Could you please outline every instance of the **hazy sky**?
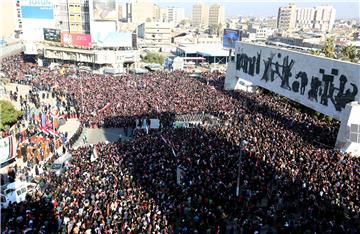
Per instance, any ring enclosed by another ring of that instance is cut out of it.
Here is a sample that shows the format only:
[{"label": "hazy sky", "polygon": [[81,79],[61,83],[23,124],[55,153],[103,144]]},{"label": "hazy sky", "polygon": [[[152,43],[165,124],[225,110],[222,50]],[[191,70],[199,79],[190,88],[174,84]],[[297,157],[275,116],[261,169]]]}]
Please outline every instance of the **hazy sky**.
[{"label": "hazy sky", "polygon": [[[261,0],[223,0],[219,1],[213,0],[203,0],[204,3],[208,4],[217,3],[221,4],[225,6],[225,12],[226,16],[236,16],[240,15],[247,16],[276,16],[279,6],[286,6],[289,2],[280,0],[275,1],[267,0],[269,1]],[[343,0],[345,1],[337,0],[326,0],[294,0],[290,3],[294,3],[300,7],[310,7],[327,4],[333,5],[336,9],[336,19],[343,18],[360,18],[360,5],[359,0]],[[181,7],[185,8],[185,13],[187,17],[190,17],[192,8],[192,5],[198,0],[153,0],[152,2],[161,6],[170,6]]]}]

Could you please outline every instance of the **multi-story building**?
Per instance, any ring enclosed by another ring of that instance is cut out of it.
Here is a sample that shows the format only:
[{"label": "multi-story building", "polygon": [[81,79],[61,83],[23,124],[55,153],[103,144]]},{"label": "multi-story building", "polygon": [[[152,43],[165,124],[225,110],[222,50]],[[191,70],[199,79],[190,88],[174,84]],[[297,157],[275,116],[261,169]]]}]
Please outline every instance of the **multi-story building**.
[{"label": "multi-story building", "polygon": [[209,25],[218,25],[220,24],[224,26],[225,24],[225,13],[224,6],[218,4],[214,4],[210,6],[209,11]]},{"label": "multi-story building", "polygon": [[298,29],[309,30],[313,28],[315,12],[315,8],[312,8],[308,7],[306,8],[299,8],[297,9],[296,20],[296,28]]},{"label": "multi-story building", "polygon": [[0,12],[0,39],[4,39],[6,40],[14,35],[15,31],[17,27],[17,15],[16,6],[13,0],[4,0],[1,5]]},{"label": "multi-story building", "polygon": [[[40,35],[42,36],[41,27],[45,28],[47,27],[59,29],[63,32],[78,33],[89,34],[90,32],[89,2],[89,0],[52,0],[52,8],[51,10],[52,14],[45,22],[45,19],[34,21],[35,18],[29,21],[29,16],[23,16],[21,8],[25,1],[21,0],[16,0],[16,13],[18,17],[17,25],[15,30],[21,31],[25,30],[24,40],[39,40],[41,39]],[[39,29],[37,34],[39,34],[36,38],[30,34],[34,34],[34,25],[39,24],[37,28]],[[27,25],[27,29],[24,29],[23,24]]]},{"label": "multi-story building", "polygon": [[154,14],[156,11],[153,3],[149,0],[134,0],[131,2],[126,4],[126,10],[127,22],[132,23],[139,25],[145,22],[153,22],[156,16]]},{"label": "multi-story building", "polygon": [[43,32],[44,28],[55,28],[54,7],[54,1],[33,1],[19,0],[17,6],[20,10],[22,39],[27,42],[38,41],[43,41]]},{"label": "multi-story building", "polygon": [[58,30],[59,29],[64,32],[70,32],[69,17],[69,12],[68,8],[69,6],[67,0],[63,0],[61,1],[57,1],[54,5],[54,18],[56,19],[55,26]]},{"label": "multi-story building", "polygon": [[274,33],[274,29],[266,28],[258,28],[260,29],[256,29],[255,35],[256,41],[265,41]]},{"label": "multi-story building", "polygon": [[315,9],[314,24],[313,29],[317,31],[326,32],[328,32],[332,30],[334,26],[336,11],[336,10],[333,6],[325,5],[323,6],[317,6]]},{"label": "multi-story building", "polygon": [[277,28],[277,17],[269,17],[265,19],[264,18],[263,25],[264,27],[273,29]]},{"label": "multi-story building", "polygon": [[334,7],[328,5],[320,6],[309,8],[298,8],[293,4],[289,4],[288,6],[279,8],[277,23],[277,27],[279,30],[291,32],[296,28],[298,30],[325,32],[328,32],[332,30],[334,26],[336,11]]},{"label": "multi-story building", "polygon": [[158,5],[154,4],[153,9],[153,17],[155,22],[165,22],[166,16],[166,8],[163,8]]},{"label": "multi-story building", "polygon": [[174,25],[178,25],[184,18],[185,20],[185,10],[184,8],[170,7],[166,9],[168,9],[168,21],[166,22],[173,23]]},{"label": "multi-story building", "polygon": [[90,33],[89,12],[89,0],[67,0],[68,7],[69,31],[71,33]]},{"label": "multi-story building", "polygon": [[172,26],[170,23],[160,22],[147,22],[138,26],[138,37],[141,38],[141,43],[139,40],[139,46],[145,48],[159,48],[169,46],[171,43],[171,34]]},{"label": "multi-story building", "polygon": [[166,22],[171,23],[175,26],[179,24],[185,17],[185,12],[184,8],[170,7],[160,7],[156,5],[154,7],[154,20],[157,22]]},{"label": "multi-story building", "polygon": [[195,27],[203,27],[201,26],[207,27],[209,24],[209,7],[202,3],[197,3],[193,5],[192,12],[192,25]]},{"label": "multi-story building", "polygon": [[294,30],[295,29],[296,21],[296,6],[293,4],[289,4],[289,5],[284,7],[280,7],[278,12],[277,27],[279,30],[284,31],[288,31],[290,32]]}]

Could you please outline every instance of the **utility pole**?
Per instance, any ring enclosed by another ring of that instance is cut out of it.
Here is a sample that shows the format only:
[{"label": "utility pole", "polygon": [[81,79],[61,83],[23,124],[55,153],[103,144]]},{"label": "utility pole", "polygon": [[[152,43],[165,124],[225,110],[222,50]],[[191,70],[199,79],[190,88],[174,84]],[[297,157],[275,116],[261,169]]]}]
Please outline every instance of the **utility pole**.
[{"label": "utility pole", "polygon": [[242,148],[240,144],[241,149],[240,147],[240,150],[238,162],[238,166],[237,181],[236,194],[237,198],[239,196],[240,184],[240,177],[242,157]]},{"label": "utility pole", "polygon": [[243,146],[247,145],[248,143],[247,141],[243,140],[242,139],[242,134],[240,130],[240,149],[238,163],[238,167],[237,180],[236,195],[238,198],[240,191],[240,177],[242,165],[243,148]]}]

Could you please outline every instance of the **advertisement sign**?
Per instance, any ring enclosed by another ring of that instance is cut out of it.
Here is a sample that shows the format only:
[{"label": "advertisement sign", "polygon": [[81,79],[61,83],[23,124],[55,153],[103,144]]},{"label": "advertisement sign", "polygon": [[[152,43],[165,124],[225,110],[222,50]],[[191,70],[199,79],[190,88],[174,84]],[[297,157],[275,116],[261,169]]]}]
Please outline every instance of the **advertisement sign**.
[{"label": "advertisement sign", "polygon": [[239,30],[229,29],[224,29],[223,46],[223,47],[231,49],[234,49],[235,47],[236,42],[239,41],[240,36],[240,32]]},{"label": "advertisement sign", "polygon": [[44,40],[56,42],[60,42],[61,40],[61,35],[60,37],[61,31],[57,29],[45,28],[43,29],[44,35]]},{"label": "advertisement sign", "polygon": [[116,32],[116,21],[93,21],[91,25],[91,33],[93,42],[97,42],[98,43],[104,41],[107,36],[108,38],[108,34]]},{"label": "advertisement sign", "polygon": [[93,3],[93,19],[96,21],[101,21],[112,20],[116,21],[117,19],[116,3],[115,0],[94,0]]},{"label": "advertisement sign", "polygon": [[26,19],[53,19],[53,0],[22,0],[20,1],[21,9],[21,17]]},{"label": "advertisement sign", "polygon": [[91,35],[89,34],[83,34],[65,33],[61,33],[61,44],[65,46],[78,46],[87,47],[91,47]]},{"label": "advertisement sign", "polygon": [[330,116],[340,121],[343,112],[347,103],[354,101],[360,101],[360,81],[359,77],[360,71],[360,65],[352,63],[321,57],[311,55],[274,47],[241,42],[236,45],[236,76],[243,80],[264,88],[286,97],[292,100],[326,115]]},{"label": "advertisement sign", "polygon": [[98,45],[100,45],[104,47],[128,47],[132,48],[132,33],[128,32],[112,32],[108,34],[107,34],[105,38],[103,40],[99,40],[97,41]]}]

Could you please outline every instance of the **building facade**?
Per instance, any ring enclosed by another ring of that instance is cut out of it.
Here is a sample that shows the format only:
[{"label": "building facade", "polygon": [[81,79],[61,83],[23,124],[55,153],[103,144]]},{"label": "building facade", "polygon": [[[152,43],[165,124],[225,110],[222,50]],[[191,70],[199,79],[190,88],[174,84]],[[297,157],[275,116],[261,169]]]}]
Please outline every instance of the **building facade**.
[{"label": "building facade", "polygon": [[171,43],[171,34],[172,26],[170,23],[158,22],[147,22],[138,26],[138,37],[142,39],[142,42],[140,46],[144,48],[159,48],[169,46]]},{"label": "building facade", "polygon": [[157,22],[166,22],[171,23],[175,26],[179,24],[184,18],[185,20],[185,10],[184,8],[170,7],[161,7],[157,5],[154,5],[154,21]]},{"label": "building facade", "polygon": [[314,24],[315,8],[311,8],[309,7],[307,8],[301,8],[297,9],[296,23],[296,27],[297,29],[310,30],[312,29]]},{"label": "building facade", "polygon": [[0,10],[0,39],[2,39],[6,40],[14,36],[16,28],[17,28],[17,17],[16,4],[14,1],[10,0],[3,0]]},{"label": "building facade", "polygon": [[214,4],[210,6],[209,11],[209,25],[218,25],[220,24],[224,26],[225,24],[225,11],[224,6],[218,4]]},{"label": "building facade", "polygon": [[185,10],[184,8],[170,7],[169,7],[167,11],[168,18],[167,22],[172,23],[175,25],[178,25],[184,18],[185,20]]},{"label": "building facade", "polygon": [[207,27],[209,24],[209,8],[205,4],[199,3],[197,3],[193,5],[192,12],[192,25],[195,27],[203,27],[201,26]]},{"label": "building facade", "polygon": [[277,27],[278,29],[282,31],[286,31],[290,32],[294,30],[295,29],[296,21],[296,6],[293,4],[289,4],[289,5],[284,7],[280,7],[278,12]]},{"label": "building facade", "polygon": [[156,16],[154,13],[156,12],[154,8],[155,8],[153,3],[151,1],[147,0],[135,0],[131,2],[126,4],[126,14],[127,22],[137,24],[137,25],[141,24],[145,22],[153,22]]},{"label": "building facade", "polygon": [[70,33],[90,33],[89,12],[89,0],[67,0],[68,2],[68,7],[69,25],[69,29]]},{"label": "building facade", "polygon": [[336,9],[332,6],[326,5],[324,6],[317,6],[315,9],[314,24],[313,29],[317,31],[326,32],[328,32],[332,30],[334,26],[336,11]]},{"label": "building facade", "polygon": [[295,4],[290,4],[287,6],[279,8],[278,16],[277,21],[277,29],[284,31],[291,32],[295,30],[314,31],[325,33],[325,32],[329,32],[333,29],[335,20],[336,11],[333,6],[326,5],[314,7],[300,8],[296,8]]}]

